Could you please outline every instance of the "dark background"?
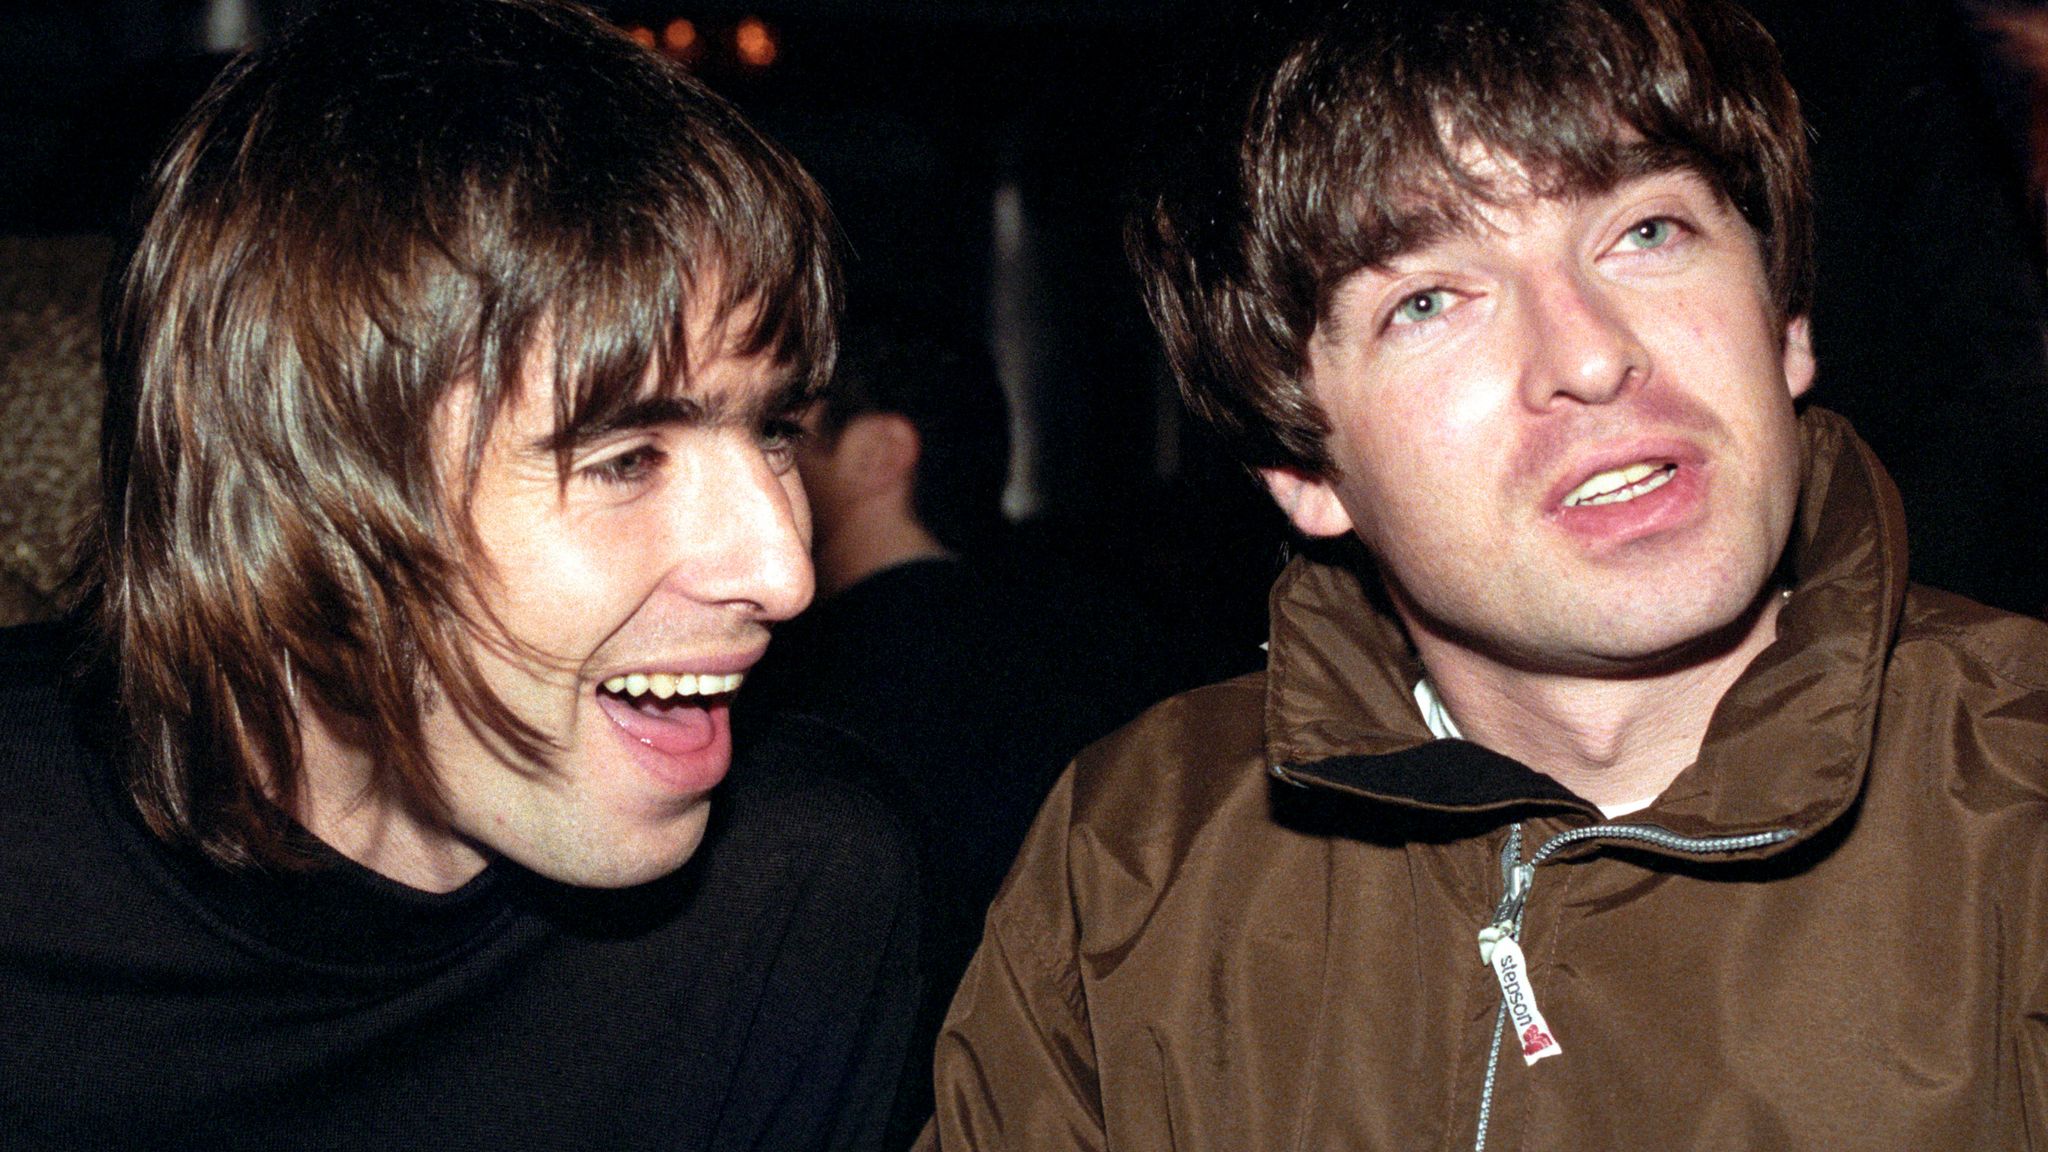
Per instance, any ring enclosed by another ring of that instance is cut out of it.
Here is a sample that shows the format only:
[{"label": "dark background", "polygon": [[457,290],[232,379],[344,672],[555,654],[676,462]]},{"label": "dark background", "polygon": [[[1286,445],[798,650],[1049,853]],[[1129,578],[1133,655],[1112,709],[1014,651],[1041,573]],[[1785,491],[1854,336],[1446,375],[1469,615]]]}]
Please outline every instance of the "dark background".
[{"label": "dark background", "polygon": [[[1119,231],[1135,167],[1156,130],[1161,91],[1190,81],[1187,44],[1214,29],[1213,4],[1125,0],[790,0],[756,3],[621,0],[597,6],[617,22],[658,34],[677,16],[697,28],[691,66],[804,158],[833,197],[851,248],[850,283],[856,303],[904,303],[988,337],[1012,399],[1019,446],[1008,506],[1039,547],[1137,588],[1166,625],[1201,638],[1219,672],[1256,658],[1265,584],[1278,565],[1285,535],[1261,495],[1182,418],[1122,258]],[[1823,369],[1817,399],[1850,415],[1892,468],[1907,496],[1917,576],[2023,611],[2048,604],[2048,373],[2042,366],[2040,229],[2024,183],[2029,84],[1951,0],[1761,1],[1754,8],[1779,37],[1816,129],[1821,275],[1814,325]],[[0,233],[106,232],[119,226],[136,176],[224,56],[207,49],[258,38],[305,6],[304,0],[13,0],[0,14]],[[731,35],[747,16],[765,20],[779,52],[765,68],[740,61]]]}]

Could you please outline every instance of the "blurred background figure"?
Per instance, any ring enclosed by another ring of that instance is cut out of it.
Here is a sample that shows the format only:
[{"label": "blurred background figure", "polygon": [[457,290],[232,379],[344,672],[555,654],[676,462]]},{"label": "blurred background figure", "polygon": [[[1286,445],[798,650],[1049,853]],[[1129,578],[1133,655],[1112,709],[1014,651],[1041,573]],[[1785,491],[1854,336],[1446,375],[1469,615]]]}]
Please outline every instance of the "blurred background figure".
[{"label": "blurred background figure", "polygon": [[[922,828],[927,858],[927,1043],[981,934],[981,920],[1046,792],[1073,755],[1187,681],[1183,656],[1135,604],[1009,539],[1002,511],[1009,429],[1002,392],[981,337],[907,314],[867,315],[855,307],[829,397],[810,412],[797,459],[812,506],[820,599],[805,615],[778,628],[768,656],[751,675],[742,708],[805,713],[859,739],[891,772]],[[920,1122],[930,1104],[923,1100],[905,1107]]]},{"label": "blurred background figure", "polygon": [[828,599],[890,569],[955,573],[959,554],[985,552],[1006,528],[1002,507],[1009,455],[1007,411],[993,365],[978,332],[952,333],[933,323],[920,325],[900,319],[864,322],[857,313],[844,340],[832,391],[810,412],[797,459],[814,514],[814,551],[821,591]]}]

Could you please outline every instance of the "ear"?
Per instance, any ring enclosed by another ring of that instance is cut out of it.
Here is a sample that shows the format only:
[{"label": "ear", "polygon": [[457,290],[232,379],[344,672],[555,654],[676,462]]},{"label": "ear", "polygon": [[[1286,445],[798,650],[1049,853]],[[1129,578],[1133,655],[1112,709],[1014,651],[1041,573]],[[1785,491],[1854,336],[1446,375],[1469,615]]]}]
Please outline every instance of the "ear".
[{"label": "ear", "polygon": [[1260,477],[1279,506],[1298,530],[1312,537],[1332,537],[1351,532],[1355,525],[1339,499],[1334,483],[1293,468],[1259,469]]},{"label": "ear", "polygon": [[1809,316],[1799,316],[1788,320],[1783,355],[1785,379],[1790,393],[1794,398],[1801,396],[1811,387],[1816,375],[1816,361],[1812,345]]},{"label": "ear", "polygon": [[838,450],[844,453],[857,484],[863,491],[908,490],[914,483],[916,468],[921,456],[921,438],[914,424],[901,414],[887,412],[865,412],[854,417],[839,431]]}]

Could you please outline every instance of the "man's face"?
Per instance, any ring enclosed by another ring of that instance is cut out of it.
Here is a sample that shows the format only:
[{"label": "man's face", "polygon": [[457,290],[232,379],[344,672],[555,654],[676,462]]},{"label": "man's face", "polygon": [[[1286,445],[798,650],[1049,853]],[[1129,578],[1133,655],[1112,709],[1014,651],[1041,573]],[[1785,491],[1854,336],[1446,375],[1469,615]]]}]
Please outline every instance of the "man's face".
[{"label": "man's face", "polygon": [[[706,796],[727,771],[731,754],[728,707],[735,684],[766,650],[769,624],[800,612],[812,598],[808,512],[775,405],[782,375],[769,361],[718,350],[699,355],[681,402],[652,400],[628,423],[575,442],[566,478],[556,469],[552,385],[538,367],[549,360],[545,348],[532,357],[522,391],[495,422],[469,504],[487,565],[471,575],[477,600],[510,639],[478,637],[472,645],[489,685],[514,713],[559,747],[550,768],[519,760],[474,729],[439,693],[426,718],[430,747],[461,838],[558,880],[612,887],[657,878],[686,861],[700,841],[708,814]],[[467,416],[458,413],[442,436],[443,474],[455,474]],[[692,329],[693,354],[712,337],[705,325]]]},{"label": "man's face", "polygon": [[1343,476],[1334,482],[1271,472],[1267,483],[1305,532],[1328,535],[1354,529],[1377,557],[1410,629],[1499,663],[1537,671],[1596,673],[1635,669],[1673,658],[1738,619],[1760,594],[1787,539],[1797,497],[1798,447],[1792,399],[1810,384],[1814,368],[1804,320],[1777,321],[1753,231],[1703,180],[1683,169],[1632,180],[1608,192],[1574,199],[1521,198],[1480,212],[1473,227],[1349,278],[1308,347],[1313,394],[1333,425],[1329,444]]}]

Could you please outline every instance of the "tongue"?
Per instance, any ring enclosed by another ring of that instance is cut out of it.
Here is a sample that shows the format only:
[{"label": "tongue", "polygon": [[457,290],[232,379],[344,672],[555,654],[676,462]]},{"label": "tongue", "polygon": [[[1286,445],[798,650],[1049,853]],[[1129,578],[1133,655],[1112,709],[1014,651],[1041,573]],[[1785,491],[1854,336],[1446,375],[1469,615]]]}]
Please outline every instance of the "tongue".
[{"label": "tongue", "polygon": [[674,755],[695,752],[707,747],[715,738],[716,730],[709,708],[693,703],[668,703],[652,700],[636,705],[602,693],[598,698],[599,705],[612,720],[631,737],[661,753]]}]

